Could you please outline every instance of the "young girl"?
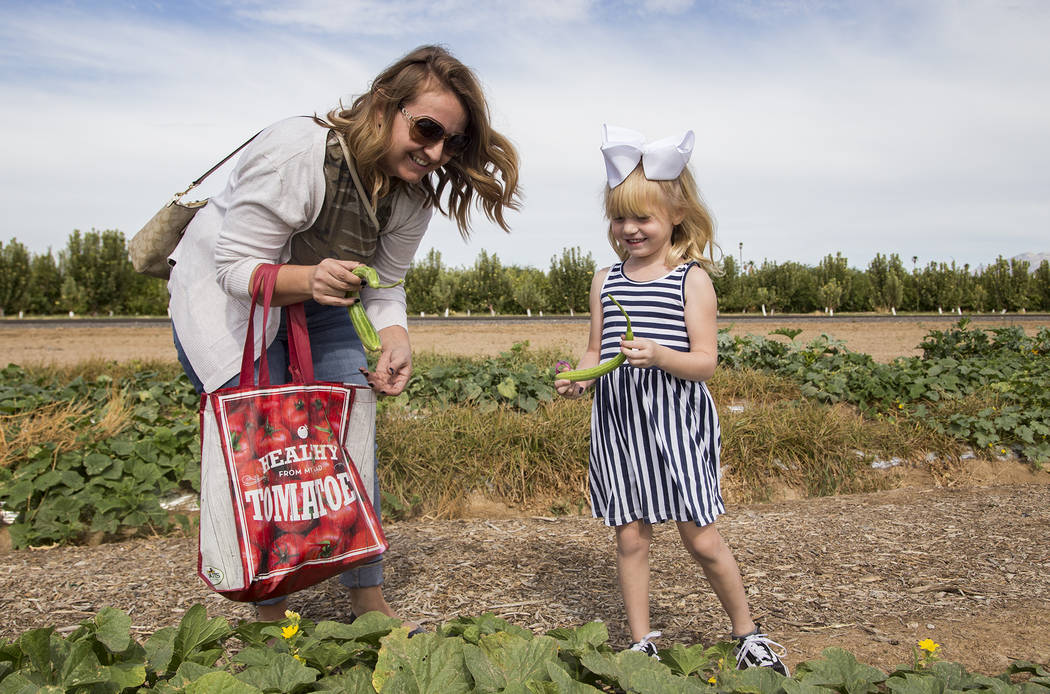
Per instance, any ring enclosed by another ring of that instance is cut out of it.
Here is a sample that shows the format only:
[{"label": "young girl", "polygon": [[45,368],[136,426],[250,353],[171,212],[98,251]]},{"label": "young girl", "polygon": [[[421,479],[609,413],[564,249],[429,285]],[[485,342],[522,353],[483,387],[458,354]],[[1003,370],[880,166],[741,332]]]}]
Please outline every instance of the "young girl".
[{"label": "young girl", "polygon": [[[705,382],[713,375],[717,359],[716,296],[708,273],[718,269],[708,250],[713,248],[713,221],[686,166],[693,147],[693,132],[647,144],[639,133],[603,125],[603,150],[608,176],[604,210],[609,220],[608,238],[622,262],[595,274],[590,293],[591,326],[588,347],[577,368],[589,368],[623,353],[627,363],[594,381],[573,382],[560,377],[554,384],[561,396],[578,397],[593,383],[595,388],[592,412],[589,478],[593,514],[616,528],[617,567],[634,649],[658,657],[652,640],[661,634],[650,631],[648,558],[653,524],[674,520],[685,548],[701,567],[731,621],[738,667],[765,666],[787,675],[788,670],[770,647],[783,648],[763,635],[751,617],[740,572],[731,551],[715,526],[716,517],[725,511],[719,488],[720,431],[716,409]],[[616,298],[630,318],[635,339],[625,340],[626,321],[608,295]]]}]

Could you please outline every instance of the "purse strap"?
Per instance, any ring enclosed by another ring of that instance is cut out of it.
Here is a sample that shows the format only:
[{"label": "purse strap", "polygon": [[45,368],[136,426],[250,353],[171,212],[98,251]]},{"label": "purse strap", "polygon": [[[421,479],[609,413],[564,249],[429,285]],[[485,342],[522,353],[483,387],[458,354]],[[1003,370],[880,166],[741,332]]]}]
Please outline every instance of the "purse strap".
[{"label": "purse strap", "polygon": [[255,139],[262,131],[260,130],[239,146],[207,171],[195,180],[183,191],[174,195],[170,204],[177,201],[201,183],[208,177]]},{"label": "purse strap", "polygon": [[[262,340],[265,344],[267,318],[270,311],[273,292],[276,284],[277,274],[281,266],[276,264],[262,264],[257,267],[253,277],[253,288],[245,343],[242,358],[239,386],[255,386],[255,353],[254,316],[260,292],[263,298],[262,311]],[[304,306],[302,302],[285,306],[286,319],[289,341],[289,371],[294,383],[303,383],[313,381],[314,375],[312,357],[307,330]],[[258,386],[270,386],[266,345],[263,344],[259,360]]]},{"label": "purse strap", "polygon": [[349,149],[344,136],[340,131],[332,129],[336,135],[353,181],[371,222],[377,231],[380,230],[380,225],[375,212],[371,204],[369,196],[365,192],[362,184],[353,162]]}]

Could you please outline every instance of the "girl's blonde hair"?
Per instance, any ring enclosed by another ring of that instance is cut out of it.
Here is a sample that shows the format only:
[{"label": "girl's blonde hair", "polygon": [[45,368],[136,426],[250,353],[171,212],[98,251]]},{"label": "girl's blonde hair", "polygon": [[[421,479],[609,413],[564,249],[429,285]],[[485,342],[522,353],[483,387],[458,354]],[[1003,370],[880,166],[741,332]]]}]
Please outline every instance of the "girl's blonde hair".
[{"label": "girl's blonde hair", "polygon": [[[670,268],[691,260],[697,261],[710,275],[721,275],[722,271],[715,257],[716,248],[721,252],[714,240],[715,222],[701,196],[693,176],[687,166],[675,180],[650,181],[645,176],[640,164],[622,183],[614,188],[606,188],[604,200],[606,218],[650,216],[657,211],[662,211],[673,219],[682,216],[682,222],[673,226],[670,249],[665,262]],[[613,237],[611,224],[607,233],[610,243],[621,260],[628,259],[628,251]]]},{"label": "girl's blonde hair", "polygon": [[[463,238],[469,237],[470,210],[475,194],[487,218],[509,232],[504,210],[519,208],[518,155],[510,141],[491,127],[488,106],[479,82],[472,71],[441,46],[418,47],[388,67],[375,78],[368,92],[356,98],[348,110],[341,106],[329,112],[326,119],[314,118],[320,125],[341,131],[345,137],[366,188],[371,191],[373,204],[404,183],[385,174],[378,165],[390,148],[390,136],[395,118],[399,118],[402,105],[430,88],[438,87],[453,93],[459,100],[467,115],[466,133],[469,137],[468,147],[436,171],[436,182],[428,175],[420,184],[430,203],[447,216],[454,218]],[[447,188],[447,210],[442,206],[441,199]]]}]

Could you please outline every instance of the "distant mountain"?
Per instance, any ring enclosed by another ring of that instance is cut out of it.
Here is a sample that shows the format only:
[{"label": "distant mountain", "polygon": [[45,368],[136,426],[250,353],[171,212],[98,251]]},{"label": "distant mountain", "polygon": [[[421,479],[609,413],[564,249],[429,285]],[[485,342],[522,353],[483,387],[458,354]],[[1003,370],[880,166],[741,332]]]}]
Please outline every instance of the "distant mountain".
[{"label": "distant mountain", "polygon": [[1029,252],[1014,256],[1011,260],[1026,261],[1029,263],[1030,272],[1034,272],[1041,264],[1045,260],[1050,261],[1050,253],[1037,253]]}]

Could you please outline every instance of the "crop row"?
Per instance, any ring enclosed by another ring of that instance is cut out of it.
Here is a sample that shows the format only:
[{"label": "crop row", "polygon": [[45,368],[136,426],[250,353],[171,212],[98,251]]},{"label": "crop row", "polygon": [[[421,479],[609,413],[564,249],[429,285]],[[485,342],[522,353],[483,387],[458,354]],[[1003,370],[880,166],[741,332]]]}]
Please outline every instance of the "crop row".
[{"label": "crop row", "polygon": [[708,647],[675,645],[660,651],[660,660],[632,651],[615,652],[609,645],[607,629],[600,621],[538,635],[490,615],[457,618],[412,639],[396,620],[371,612],[348,624],[326,621],[315,624],[290,611],[282,622],[229,624],[222,618],[209,619],[202,605],[195,605],[186,612],[178,626],[161,628],[141,644],[130,636],[131,618],[121,611],[106,607],[64,639],[51,628],[31,629],[12,642],[0,641],[0,694],[35,691],[74,692],[222,692],[249,694],[263,692],[441,692],[445,694],[503,692],[533,694],[628,692],[639,694],[739,692],[753,694],[818,694],[831,691],[847,694],[926,694],[956,691],[997,694],[1050,694],[1050,671],[1040,665],[1017,660],[997,678],[973,673],[960,665],[939,660],[936,643],[920,641],[910,662],[889,673],[861,663],[843,649],[829,648],[819,658],[798,664],[791,678],[762,667],[735,671],[730,641]]},{"label": "crop row", "polygon": [[[12,365],[0,370],[0,444],[0,505],[12,524],[8,529],[14,547],[114,538],[132,532],[167,532],[191,519],[164,509],[161,499],[199,492],[198,398],[186,379],[174,371],[140,370],[117,376],[104,374],[65,380]],[[722,371],[742,376],[755,372],[792,388],[763,386],[781,400],[776,410],[800,412],[806,407],[855,408],[872,427],[906,421],[998,456],[1015,455],[1038,467],[1050,459],[1050,330],[1044,328],[1031,338],[1017,328],[974,330],[964,321],[949,330],[931,332],[921,344],[924,355],[880,364],[826,336],[805,345],[795,342],[796,331],[779,331],[781,336],[718,336]],[[446,469],[456,443],[449,440],[450,422],[482,424],[487,432],[502,431],[499,445],[482,451],[483,438],[464,437],[471,457],[492,456],[482,462],[494,469],[505,459],[529,464],[530,475],[551,471],[543,486],[573,494],[564,476],[585,474],[587,423],[585,400],[553,404],[553,364],[564,355],[529,349],[522,343],[500,356],[484,359],[422,358],[404,394],[382,402],[379,429],[386,505],[390,513],[411,512],[416,492],[406,480],[426,479],[408,468],[420,459],[419,451],[405,449],[411,438],[440,443]],[[813,440],[808,456],[851,458],[850,450],[829,451],[827,440]],[[842,481],[805,481],[811,493],[836,493]],[[732,420],[727,416],[724,446],[734,450]],[[384,431],[402,432],[384,441]],[[749,440],[764,438],[751,430]],[[826,419],[830,409],[815,414]]]}]

